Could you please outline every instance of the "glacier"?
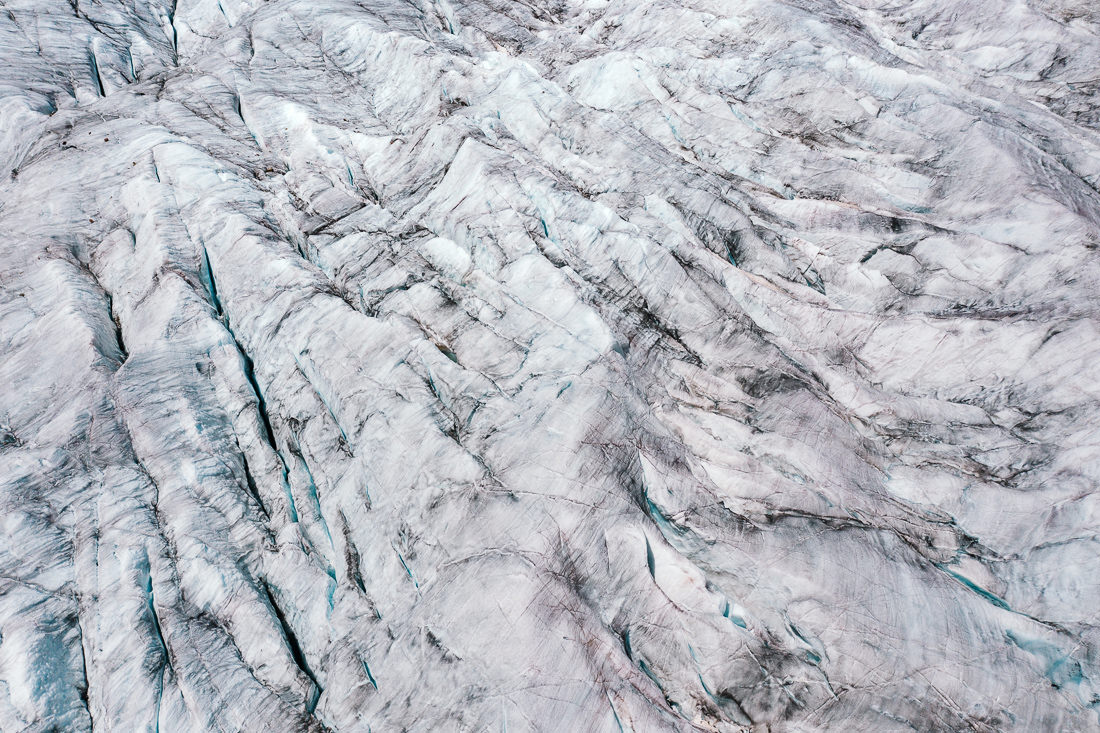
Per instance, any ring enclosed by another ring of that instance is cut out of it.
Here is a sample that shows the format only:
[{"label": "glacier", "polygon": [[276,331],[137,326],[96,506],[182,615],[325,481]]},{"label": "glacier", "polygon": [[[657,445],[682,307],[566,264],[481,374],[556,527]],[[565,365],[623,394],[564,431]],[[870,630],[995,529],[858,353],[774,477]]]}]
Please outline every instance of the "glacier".
[{"label": "glacier", "polygon": [[0,731],[24,731],[1100,731],[1100,7],[1086,0],[2,0],[0,25]]}]

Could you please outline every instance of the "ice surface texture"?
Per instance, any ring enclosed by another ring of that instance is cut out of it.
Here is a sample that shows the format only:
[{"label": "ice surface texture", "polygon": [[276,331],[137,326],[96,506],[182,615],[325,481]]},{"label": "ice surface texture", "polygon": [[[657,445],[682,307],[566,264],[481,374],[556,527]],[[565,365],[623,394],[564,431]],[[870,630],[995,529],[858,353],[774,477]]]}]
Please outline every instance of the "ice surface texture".
[{"label": "ice surface texture", "polygon": [[1100,193],[1100,12],[1093,0],[783,0],[4,0],[0,5],[0,730],[43,731],[1084,731],[1100,728],[1100,408]]}]

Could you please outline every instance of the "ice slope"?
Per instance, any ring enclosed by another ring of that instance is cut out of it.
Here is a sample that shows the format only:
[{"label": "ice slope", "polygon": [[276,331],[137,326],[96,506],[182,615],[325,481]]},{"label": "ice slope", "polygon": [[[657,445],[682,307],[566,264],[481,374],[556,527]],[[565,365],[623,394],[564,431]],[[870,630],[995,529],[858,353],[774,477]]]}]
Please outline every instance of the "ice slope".
[{"label": "ice slope", "polygon": [[2,731],[1087,731],[1100,729],[1100,494],[1100,193],[1100,14],[1091,0],[738,0],[2,0],[0,27],[0,726]]}]

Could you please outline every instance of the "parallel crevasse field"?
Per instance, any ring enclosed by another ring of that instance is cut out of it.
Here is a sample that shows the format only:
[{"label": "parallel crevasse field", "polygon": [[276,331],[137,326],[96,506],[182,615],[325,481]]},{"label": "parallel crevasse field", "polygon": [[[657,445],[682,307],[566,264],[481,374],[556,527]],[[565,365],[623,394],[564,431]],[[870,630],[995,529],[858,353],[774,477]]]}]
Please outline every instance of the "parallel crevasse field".
[{"label": "parallel crevasse field", "polygon": [[1090,0],[782,0],[2,0],[0,29],[0,731],[125,731],[1091,731],[1100,728],[1100,321],[1100,11]]}]

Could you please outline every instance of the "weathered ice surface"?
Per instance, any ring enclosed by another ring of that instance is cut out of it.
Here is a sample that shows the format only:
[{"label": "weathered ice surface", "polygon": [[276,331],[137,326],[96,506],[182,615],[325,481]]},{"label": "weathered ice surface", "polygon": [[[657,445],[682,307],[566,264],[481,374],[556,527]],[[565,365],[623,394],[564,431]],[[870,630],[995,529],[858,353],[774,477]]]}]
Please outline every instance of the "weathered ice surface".
[{"label": "weathered ice surface", "polygon": [[2,0],[0,23],[0,726],[2,731],[1084,731],[1100,729],[1100,256],[1100,8],[1090,0]]}]

